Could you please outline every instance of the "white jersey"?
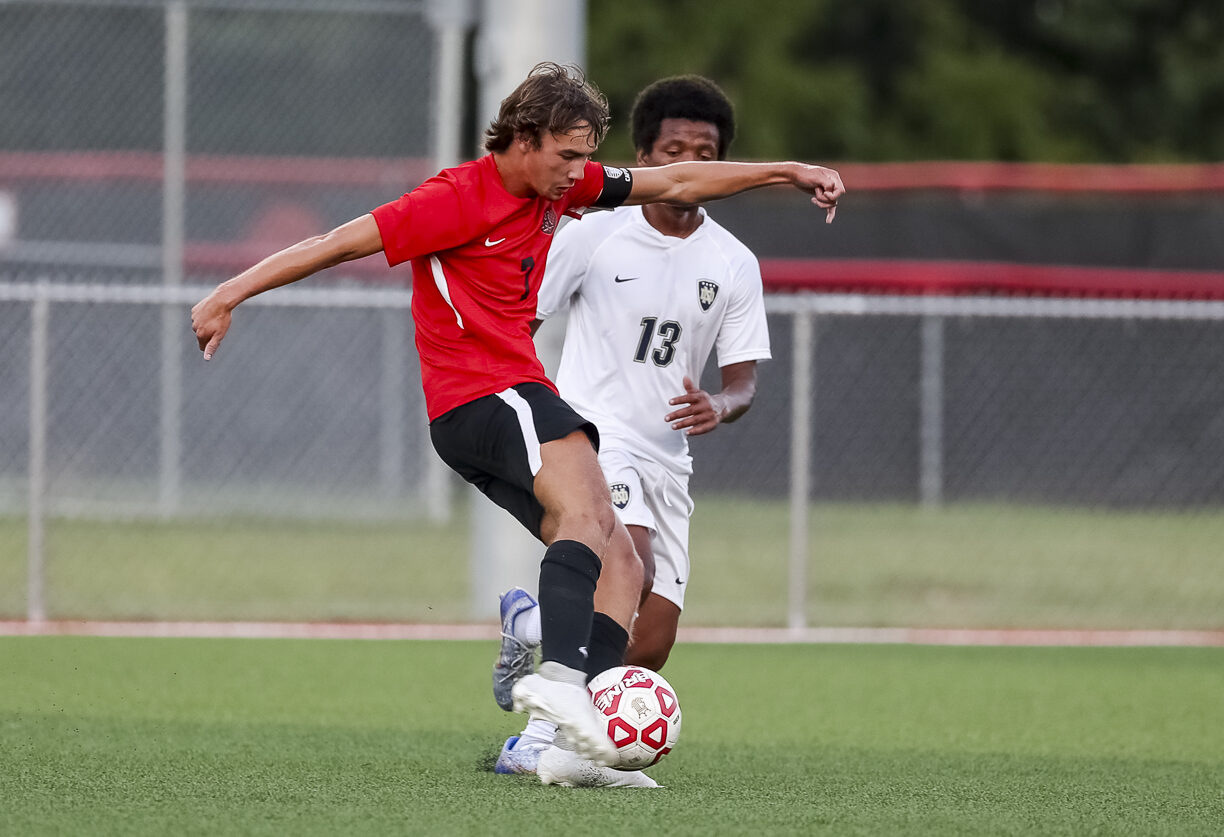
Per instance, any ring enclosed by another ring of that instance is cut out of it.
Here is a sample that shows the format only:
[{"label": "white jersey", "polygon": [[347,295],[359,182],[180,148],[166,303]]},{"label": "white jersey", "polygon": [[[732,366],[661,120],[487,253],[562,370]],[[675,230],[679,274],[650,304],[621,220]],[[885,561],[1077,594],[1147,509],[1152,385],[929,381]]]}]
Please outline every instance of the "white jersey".
[{"label": "white jersey", "polygon": [[668,400],[684,393],[684,376],[697,383],[712,349],[717,349],[718,366],[771,358],[759,265],[752,252],[706,214],[697,230],[687,238],[665,236],[646,221],[640,206],[588,214],[579,222],[568,223],[557,233],[539,293],[537,317],[542,320],[569,307],[570,314],[557,381],[560,393],[575,409],[599,428],[602,448],[622,447],[685,475],[692,471],[685,430],[673,430],[663,417],[676,409]]}]

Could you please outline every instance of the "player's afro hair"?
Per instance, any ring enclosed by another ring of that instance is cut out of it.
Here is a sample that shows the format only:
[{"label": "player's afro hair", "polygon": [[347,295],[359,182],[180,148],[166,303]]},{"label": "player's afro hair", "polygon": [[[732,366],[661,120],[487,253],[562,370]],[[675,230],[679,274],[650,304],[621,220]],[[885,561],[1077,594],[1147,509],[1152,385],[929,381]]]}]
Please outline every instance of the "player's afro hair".
[{"label": "player's afro hair", "polygon": [[717,128],[719,136],[718,159],[725,159],[735,133],[734,109],[729,100],[717,84],[707,78],[697,75],[681,75],[656,81],[641,91],[634,102],[631,115],[633,145],[637,151],[649,151],[659,137],[662,120],[669,118],[685,119],[711,123]]},{"label": "player's afro hair", "polygon": [[609,111],[606,99],[577,66],[565,66],[550,62],[543,62],[535,66],[524,81],[501,103],[498,115],[485,131],[485,149],[490,152],[502,152],[509,148],[517,137],[527,136],[536,148],[540,147],[542,132],[563,133],[583,123],[590,125],[594,142],[597,146],[605,136],[609,122]]}]

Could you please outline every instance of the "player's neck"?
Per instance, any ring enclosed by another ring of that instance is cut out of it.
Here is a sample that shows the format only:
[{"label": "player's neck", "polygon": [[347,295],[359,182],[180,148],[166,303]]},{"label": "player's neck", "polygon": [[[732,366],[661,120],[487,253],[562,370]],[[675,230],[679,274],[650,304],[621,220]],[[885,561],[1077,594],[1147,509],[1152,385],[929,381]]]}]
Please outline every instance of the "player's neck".
[{"label": "player's neck", "polygon": [[670,237],[687,238],[699,228],[704,219],[697,207],[682,207],[663,204],[648,204],[643,206],[643,214],[647,222],[662,234]]},{"label": "player's neck", "polygon": [[512,150],[505,152],[494,152],[492,155],[497,172],[504,188],[512,195],[521,198],[532,197],[536,194],[532,189],[521,155],[515,155]]}]

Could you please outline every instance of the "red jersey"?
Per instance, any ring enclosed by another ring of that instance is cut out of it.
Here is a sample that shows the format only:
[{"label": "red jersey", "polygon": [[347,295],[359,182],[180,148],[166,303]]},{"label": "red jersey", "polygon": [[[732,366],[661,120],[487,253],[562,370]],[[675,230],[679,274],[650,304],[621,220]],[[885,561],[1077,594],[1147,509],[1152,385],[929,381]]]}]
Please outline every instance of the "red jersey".
[{"label": "red jersey", "polygon": [[630,192],[630,172],[588,161],[582,178],[556,202],[540,197],[518,198],[504,188],[492,154],[439,173],[397,200],[373,210],[389,266],[411,261],[413,276],[412,311],[428,417],[432,420],[453,408],[520,383],[538,382],[557,390],[546,377],[531,336],[530,325],[536,314],[537,294],[553,235],[563,214],[577,215],[585,206],[618,206]]}]

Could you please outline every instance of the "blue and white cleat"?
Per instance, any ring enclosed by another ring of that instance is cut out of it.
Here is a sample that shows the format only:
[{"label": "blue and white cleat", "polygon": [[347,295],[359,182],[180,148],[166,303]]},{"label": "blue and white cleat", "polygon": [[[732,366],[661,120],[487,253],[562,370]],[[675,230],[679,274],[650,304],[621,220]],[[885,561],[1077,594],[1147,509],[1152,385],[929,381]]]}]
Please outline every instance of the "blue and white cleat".
[{"label": "blue and white cleat", "polygon": [[493,669],[492,680],[494,698],[498,706],[506,711],[513,711],[514,705],[512,690],[515,683],[524,676],[532,674],[535,668],[535,649],[516,638],[513,632],[514,620],[521,614],[537,606],[538,602],[523,588],[514,587],[500,597],[501,635],[501,645],[498,658]]},{"label": "blue and white cleat", "polygon": [[505,743],[494,767],[494,773],[507,775],[516,774],[535,774],[541,753],[551,745],[544,743],[523,742],[519,736],[511,736]]}]

